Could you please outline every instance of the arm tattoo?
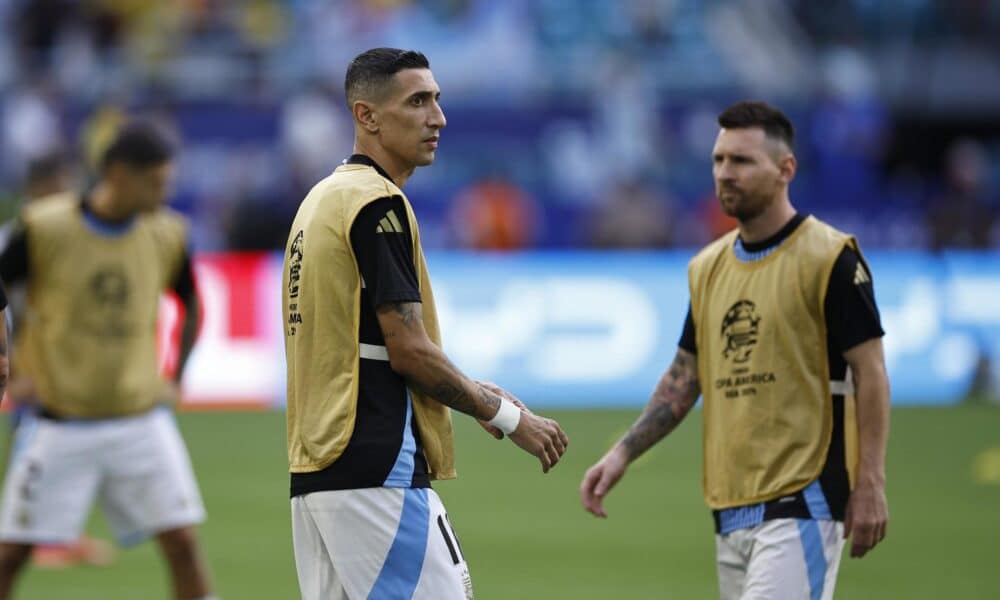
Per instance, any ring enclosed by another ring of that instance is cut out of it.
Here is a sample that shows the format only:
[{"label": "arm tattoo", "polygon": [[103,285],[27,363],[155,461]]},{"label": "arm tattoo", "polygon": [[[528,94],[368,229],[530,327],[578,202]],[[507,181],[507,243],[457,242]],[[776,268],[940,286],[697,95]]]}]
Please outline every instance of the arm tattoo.
[{"label": "arm tattoo", "polygon": [[482,420],[487,420],[492,417],[486,416],[484,407],[491,407],[493,415],[498,410],[501,403],[501,397],[480,386],[476,386],[476,398],[451,381],[442,381],[437,384],[423,391],[430,397],[455,410]]},{"label": "arm tattoo", "polygon": [[498,411],[501,404],[501,400],[500,396],[488,390],[481,385],[477,385],[477,391],[482,405],[487,406]]},{"label": "arm tattoo", "polygon": [[[391,313],[398,316],[404,328],[408,330],[414,330],[414,325],[419,325],[422,321],[422,308],[418,303],[406,302],[396,302],[378,306],[375,310],[379,313]],[[394,329],[387,329],[383,328],[383,337],[387,339],[397,337],[399,332]]]},{"label": "arm tattoo", "polygon": [[[410,365],[406,376],[408,383],[435,400],[453,409],[479,419],[488,419],[487,414],[494,415],[501,402],[500,397],[489,391],[468,381],[437,347],[428,343],[423,351],[415,353],[416,363]],[[381,321],[383,337],[387,342],[398,336],[404,337],[418,332],[424,337],[423,331],[422,306],[419,302],[396,302],[381,305],[375,309],[380,315],[391,314],[398,318],[402,325],[402,330],[394,322],[386,323]]]},{"label": "arm tattoo", "polygon": [[388,305],[390,309],[399,316],[404,325],[408,328],[418,321],[422,321],[422,315],[416,303],[408,302],[406,303],[393,303]]},{"label": "arm tattoo", "polygon": [[470,414],[474,414],[475,406],[475,402],[468,393],[449,381],[441,381],[428,391],[428,395],[442,403],[461,412]]},{"label": "arm tattoo", "polygon": [[686,351],[680,350],[670,367],[660,380],[644,412],[622,440],[630,461],[634,460],[675,428],[686,415],[694,404],[700,392],[700,386],[697,374],[696,357]]}]

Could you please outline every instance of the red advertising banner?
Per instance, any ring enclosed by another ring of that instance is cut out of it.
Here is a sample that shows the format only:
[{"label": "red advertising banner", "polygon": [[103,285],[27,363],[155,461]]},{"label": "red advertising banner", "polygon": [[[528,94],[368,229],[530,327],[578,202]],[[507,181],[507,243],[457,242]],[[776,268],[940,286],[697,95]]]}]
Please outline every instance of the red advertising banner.
[{"label": "red advertising banner", "polygon": [[[182,384],[185,408],[264,408],[272,406],[284,396],[284,364],[280,317],[280,264],[278,255],[262,253],[199,254],[194,265],[202,311],[198,341],[187,365]],[[161,302],[160,335],[160,353],[164,373],[172,373],[176,367],[181,308],[175,299],[167,297]]]}]

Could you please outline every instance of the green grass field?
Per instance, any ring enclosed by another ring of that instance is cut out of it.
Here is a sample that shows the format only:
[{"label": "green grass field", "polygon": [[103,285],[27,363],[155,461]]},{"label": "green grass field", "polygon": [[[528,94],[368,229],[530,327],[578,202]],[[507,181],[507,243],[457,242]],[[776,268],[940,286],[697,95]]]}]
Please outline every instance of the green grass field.
[{"label": "green grass field", "polygon": [[[716,594],[712,522],[700,496],[700,415],[695,413],[672,436],[635,464],[608,500],[609,520],[591,518],[581,510],[576,492],[582,473],[633,420],[635,411],[553,412],[571,437],[571,448],[561,465],[544,477],[535,461],[508,442],[495,442],[466,418],[456,418],[460,479],[437,484],[468,557],[478,599],[590,599],[713,598]],[[839,598],[971,599],[1000,597],[996,544],[1000,527],[1000,410],[988,407],[894,409],[888,470],[891,519],[888,539],[865,560],[843,559],[837,594]],[[298,598],[291,548],[284,452],[284,421],[281,413],[181,414],[180,421],[197,470],[210,516],[202,535],[220,593],[225,600]],[[127,600],[168,598],[166,575],[151,544],[126,551],[110,569],[76,568],[63,571],[30,570],[21,582],[18,599]],[[99,518],[90,530],[105,532]]]}]

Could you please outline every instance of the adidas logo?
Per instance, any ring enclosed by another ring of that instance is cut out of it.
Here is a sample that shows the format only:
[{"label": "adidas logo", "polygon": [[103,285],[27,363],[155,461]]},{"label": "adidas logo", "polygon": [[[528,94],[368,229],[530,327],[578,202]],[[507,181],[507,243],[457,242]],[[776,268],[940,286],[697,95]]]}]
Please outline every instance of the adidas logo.
[{"label": "adidas logo", "polygon": [[855,285],[861,285],[871,281],[867,271],[864,267],[862,263],[859,262],[855,273],[853,281]]},{"label": "adidas logo", "polygon": [[379,224],[376,229],[376,233],[403,233],[403,229],[393,210],[389,210],[383,218],[379,220]]}]

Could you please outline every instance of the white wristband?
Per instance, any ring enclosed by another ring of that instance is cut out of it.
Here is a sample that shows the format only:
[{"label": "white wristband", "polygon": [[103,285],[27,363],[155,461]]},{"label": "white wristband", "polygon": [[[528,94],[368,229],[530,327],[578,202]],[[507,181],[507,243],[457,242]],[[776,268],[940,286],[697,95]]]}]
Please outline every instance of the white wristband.
[{"label": "white wristband", "polygon": [[500,429],[504,434],[508,435],[515,431],[519,423],[521,415],[520,409],[512,402],[504,398],[501,398],[501,403],[496,415],[487,423]]}]

